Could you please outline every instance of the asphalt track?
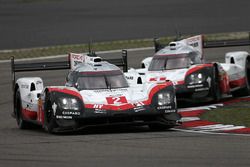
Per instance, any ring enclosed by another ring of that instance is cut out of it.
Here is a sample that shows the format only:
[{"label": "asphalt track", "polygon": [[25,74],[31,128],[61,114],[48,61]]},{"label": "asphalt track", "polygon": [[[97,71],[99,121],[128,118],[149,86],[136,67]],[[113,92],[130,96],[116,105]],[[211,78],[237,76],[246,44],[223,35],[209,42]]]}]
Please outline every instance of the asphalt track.
[{"label": "asphalt track", "polygon": [[250,18],[249,11],[250,1],[246,0],[174,0],[80,0],[0,0],[0,49],[25,48],[29,47],[79,43],[86,43],[91,39],[94,41],[103,41],[127,39],[148,38],[163,36],[175,35],[177,30],[183,34],[199,34],[225,32],[246,31],[250,31]]},{"label": "asphalt track", "polygon": [[[188,132],[173,130],[158,132],[152,132],[146,127],[106,127],[91,129],[78,133],[63,135],[51,135],[36,127],[30,130],[21,130],[17,129],[16,122],[10,115],[12,111],[12,101],[10,67],[9,63],[0,63],[0,71],[1,75],[0,86],[1,93],[0,94],[0,167],[7,167],[11,166],[26,167],[32,166],[41,167],[59,166],[63,167],[72,166],[70,167],[81,166],[98,166],[107,167],[114,166],[123,167],[128,166],[133,167],[174,166],[178,167],[185,166],[199,167],[218,166],[250,166],[250,137],[242,135],[208,134]],[[46,85],[54,85],[63,84],[66,71],[52,71],[48,72],[42,72],[21,74],[18,76],[41,76],[44,80]],[[205,55],[208,61],[217,60],[223,62],[225,52],[232,50],[243,50],[250,51],[250,47],[242,47],[238,48],[221,48],[205,50]],[[137,67],[141,59],[152,54],[152,50],[143,51],[129,52],[129,64],[134,67]],[[119,53],[114,54],[107,54],[101,56],[105,57],[118,57]]]}]

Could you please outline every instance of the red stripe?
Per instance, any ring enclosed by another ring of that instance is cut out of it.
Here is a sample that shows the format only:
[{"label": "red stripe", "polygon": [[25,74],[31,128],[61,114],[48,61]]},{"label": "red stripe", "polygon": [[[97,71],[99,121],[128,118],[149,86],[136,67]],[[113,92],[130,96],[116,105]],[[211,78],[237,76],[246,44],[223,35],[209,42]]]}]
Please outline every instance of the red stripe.
[{"label": "red stripe", "polygon": [[82,97],[79,92],[78,92],[71,90],[70,90],[66,88],[61,89],[59,88],[48,88],[49,90],[49,92],[56,91],[54,92],[59,92],[72,95],[77,97],[81,99],[82,99]]},{"label": "red stripe", "polygon": [[184,128],[189,128],[193,127],[202,126],[213,125],[218,124],[218,123],[206,121],[207,120],[199,120],[195,121],[183,122],[181,126],[179,127]]},{"label": "red stripe", "polygon": [[245,86],[246,84],[246,79],[244,76],[243,78],[236,80],[231,81],[229,82],[230,88],[241,87]]},{"label": "red stripe", "polygon": [[206,67],[211,67],[214,65],[212,64],[201,64],[203,65],[198,65],[193,68],[192,68],[188,71],[187,71],[186,75],[188,75],[195,72],[196,71],[197,71]]},{"label": "red stripe", "polygon": [[183,85],[185,83],[184,79],[183,81],[177,81],[178,86],[179,85]]},{"label": "red stripe", "polygon": [[35,120],[37,117],[37,112],[36,111],[32,111],[27,109],[22,109],[22,114],[24,118],[24,119],[29,120],[30,119]]},{"label": "red stripe", "polygon": [[201,115],[203,113],[208,111],[204,110],[194,110],[196,111],[191,111],[179,112],[179,115],[180,113],[182,117],[196,117]]},{"label": "red stripe", "polygon": [[149,81],[157,81],[157,79],[155,78],[150,78]]}]

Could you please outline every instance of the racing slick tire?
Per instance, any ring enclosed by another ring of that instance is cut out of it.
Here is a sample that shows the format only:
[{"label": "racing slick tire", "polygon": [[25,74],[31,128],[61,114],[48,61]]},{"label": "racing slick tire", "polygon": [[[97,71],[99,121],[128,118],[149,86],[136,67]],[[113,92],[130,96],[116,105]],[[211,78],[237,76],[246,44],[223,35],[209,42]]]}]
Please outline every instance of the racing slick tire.
[{"label": "racing slick tire", "polygon": [[48,99],[46,95],[45,105],[44,118],[44,129],[49,133],[55,133],[54,130],[54,129],[58,127],[57,123],[56,122],[56,118],[54,114],[51,101],[50,102],[49,97]]},{"label": "racing slick tire", "polygon": [[220,79],[219,81],[219,75],[218,70],[216,66],[213,66],[212,82],[211,86],[212,86],[211,90],[211,94],[214,102],[218,102],[221,98],[221,92],[219,83]]},{"label": "racing slick tire", "polygon": [[22,109],[21,100],[20,92],[19,87],[16,91],[15,96],[14,106],[14,110],[18,128],[21,129],[29,129],[30,127],[30,123],[29,123],[23,119]]},{"label": "racing slick tire", "polygon": [[245,87],[238,90],[232,92],[232,94],[234,97],[247,96],[250,94],[250,57],[247,57],[246,62],[246,67],[245,71],[246,75],[246,85]]}]

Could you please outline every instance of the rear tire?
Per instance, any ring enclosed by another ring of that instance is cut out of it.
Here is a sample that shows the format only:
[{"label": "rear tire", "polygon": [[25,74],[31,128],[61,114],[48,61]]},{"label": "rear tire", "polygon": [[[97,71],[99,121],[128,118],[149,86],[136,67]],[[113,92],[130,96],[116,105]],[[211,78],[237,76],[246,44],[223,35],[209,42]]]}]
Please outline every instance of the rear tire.
[{"label": "rear tire", "polygon": [[18,128],[21,129],[29,129],[30,127],[30,123],[29,123],[23,119],[22,106],[21,98],[20,93],[20,92],[19,88],[18,88],[15,95],[15,104],[14,102],[15,107],[14,107],[16,119]]},{"label": "rear tire", "polygon": [[233,92],[232,93],[232,94],[234,97],[247,96],[250,94],[250,57],[247,57],[246,62],[246,67],[245,71],[246,75],[246,85],[245,87],[240,89]]}]

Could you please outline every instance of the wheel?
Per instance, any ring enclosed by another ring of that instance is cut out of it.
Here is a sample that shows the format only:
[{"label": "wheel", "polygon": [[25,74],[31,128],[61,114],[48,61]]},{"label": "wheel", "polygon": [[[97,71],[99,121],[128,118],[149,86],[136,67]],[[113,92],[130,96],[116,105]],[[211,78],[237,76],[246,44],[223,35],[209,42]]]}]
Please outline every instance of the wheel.
[{"label": "wheel", "polygon": [[30,124],[26,121],[23,119],[22,109],[21,100],[20,92],[19,88],[18,88],[15,95],[15,101],[14,106],[15,106],[14,108],[16,117],[17,125],[19,129],[28,129],[30,126]]},{"label": "wheel", "polygon": [[212,79],[212,83],[211,86],[212,84],[211,93],[212,97],[214,102],[218,102],[221,98],[221,96],[220,83],[219,83],[220,81],[217,67],[214,66],[213,69]]},{"label": "wheel", "polygon": [[54,114],[51,101],[48,99],[47,98],[45,104],[44,119],[44,129],[49,133],[54,133],[54,129],[59,126],[57,124],[56,122],[56,119]]},{"label": "wheel", "polygon": [[246,67],[245,71],[246,75],[246,85],[245,87],[240,89],[233,92],[232,93],[232,94],[234,97],[247,96],[250,94],[250,57],[247,57],[246,62]]}]

